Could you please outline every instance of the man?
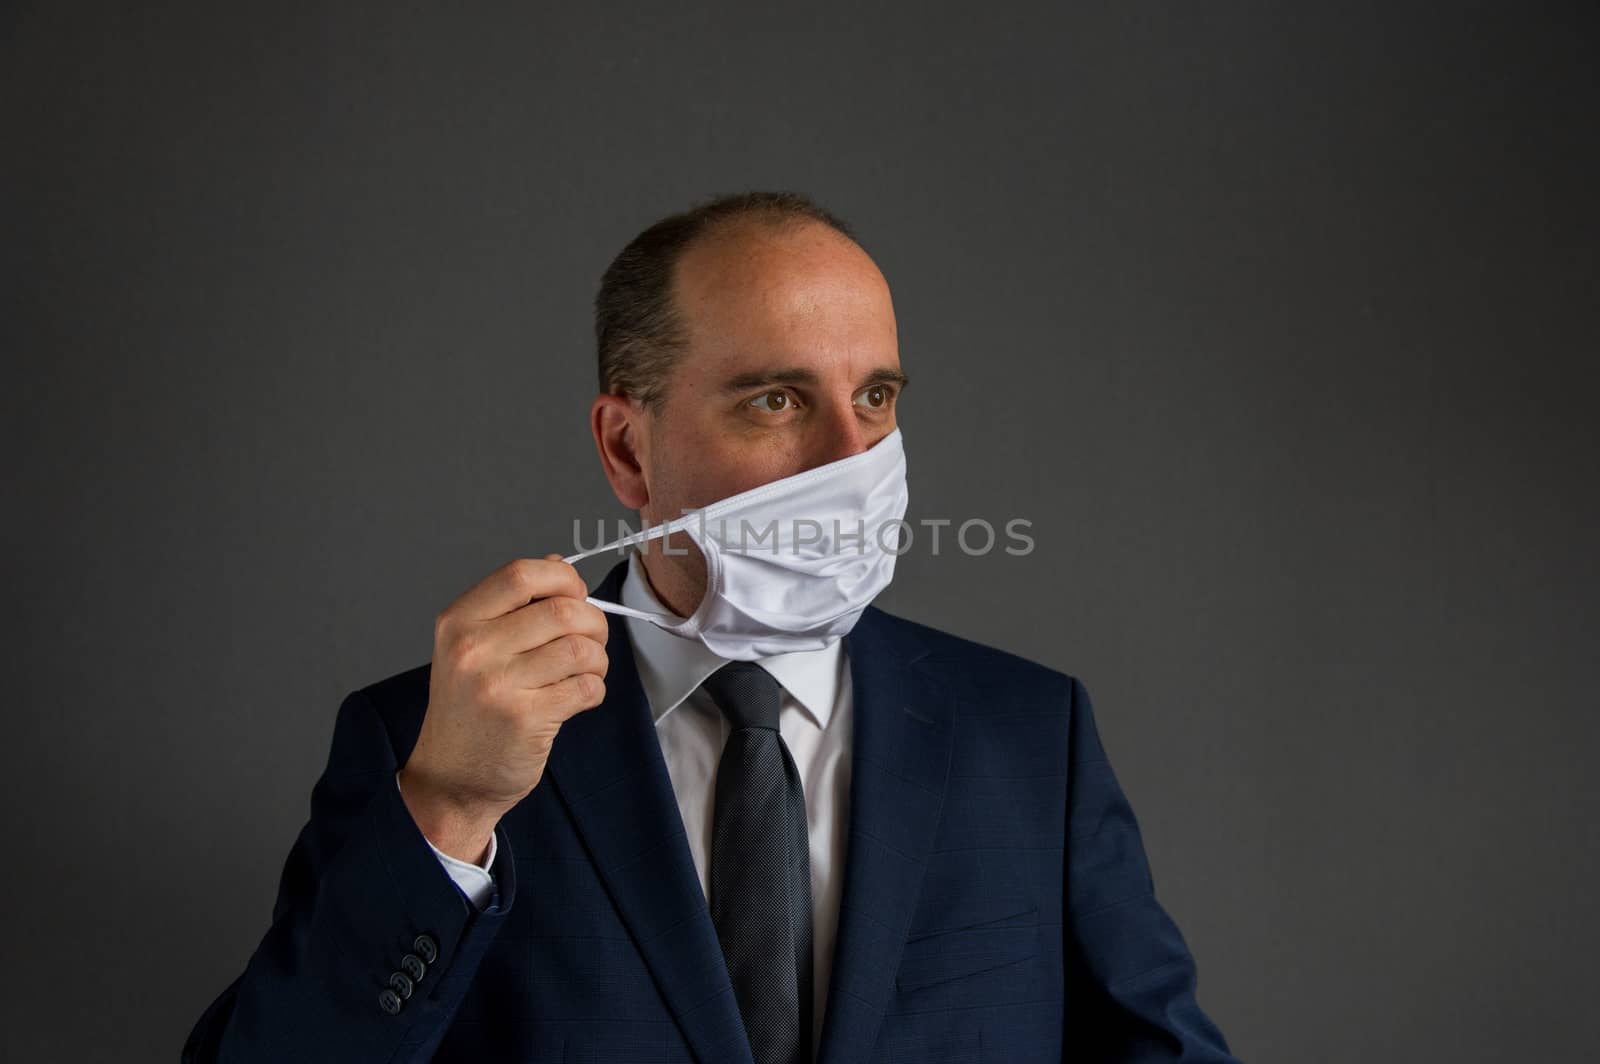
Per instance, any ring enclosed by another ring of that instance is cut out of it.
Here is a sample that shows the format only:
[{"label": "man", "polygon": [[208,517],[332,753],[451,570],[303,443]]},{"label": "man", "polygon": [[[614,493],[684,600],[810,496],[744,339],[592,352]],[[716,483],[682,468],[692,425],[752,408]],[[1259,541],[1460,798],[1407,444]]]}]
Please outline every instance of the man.
[{"label": "man", "polygon": [[[515,561],[491,574],[438,615],[432,663],[350,693],[341,707],[308,821],[287,858],[271,925],[242,975],[200,1017],[183,1052],[190,1061],[696,1061],[708,1062],[1233,1061],[1223,1037],[1195,1001],[1196,968],[1178,929],[1157,901],[1137,824],[1100,743],[1085,685],[1071,675],[887,614],[866,602],[893,568],[878,554],[864,588],[783,558],[768,569],[738,568],[704,537],[678,531],[648,539],[589,594],[573,566],[556,555]],[[609,266],[595,304],[601,387],[590,421],[603,468],[619,500],[654,527],[721,500],[794,500],[800,490],[849,501],[864,475],[904,497],[896,413],[903,385],[889,286],[842,220],[794,193],[751,193],[714,200],[646,229]],[[740,597],[766,595],[793,611],[764,613]]]}]

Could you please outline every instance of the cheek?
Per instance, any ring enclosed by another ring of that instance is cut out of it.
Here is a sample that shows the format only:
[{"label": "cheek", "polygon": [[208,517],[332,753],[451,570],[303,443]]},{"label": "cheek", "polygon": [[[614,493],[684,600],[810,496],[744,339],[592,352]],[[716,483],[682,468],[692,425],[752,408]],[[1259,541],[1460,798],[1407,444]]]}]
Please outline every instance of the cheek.
[{"label": "cheek", "polygon": [[721,497],[718,484],[725,483],[724,457],[714,452],[708,453],[703,444],[679,443],[657,454],[651,472],[650,495],[651,499],[650,516],[654,522],[660,523],[680,516],[684,509],[702,506]]},{"label": "cheek", "polygon": [[708,424],[694,424],[657,437],[650,474],[651,520],[660,521],[679,516],[684,508],[701,507],[782,477],[797,469],[793,440],[781,433],[731,433]]}]

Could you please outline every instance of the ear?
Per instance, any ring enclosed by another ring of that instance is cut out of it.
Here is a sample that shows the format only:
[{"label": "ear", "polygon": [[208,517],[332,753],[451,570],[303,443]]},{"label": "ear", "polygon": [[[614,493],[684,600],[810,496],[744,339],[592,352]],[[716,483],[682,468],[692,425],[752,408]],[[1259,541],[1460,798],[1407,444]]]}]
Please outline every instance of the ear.
[{"label": "ear", "polygon": [[640,510],[648,504],[650,496],[645,469],[648,459],[648,438],[645,411],[637,401],[623,395],[601,394],[595,399],[591,412],[591,427],[605,473],[621,505],[632,510]]}]

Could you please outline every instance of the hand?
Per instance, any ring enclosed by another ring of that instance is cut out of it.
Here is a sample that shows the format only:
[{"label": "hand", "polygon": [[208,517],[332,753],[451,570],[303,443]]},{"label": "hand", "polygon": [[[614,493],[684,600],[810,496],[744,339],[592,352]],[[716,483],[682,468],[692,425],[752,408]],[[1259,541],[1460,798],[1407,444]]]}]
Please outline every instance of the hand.
[{"label": "hand", "polygon": [[538,785],[558,731],[567,719],[603,701],[608,660],[604,647],[609,630],[604,613],[584,599],[588,589],[574,568],[554,553],[542,559],[519,559],[499,568],[448,606],[436,619],[428,705],[416,745],[399,775],[400,792],[421,831],[439,850],[464,861],[480,864],[498,820]]}]

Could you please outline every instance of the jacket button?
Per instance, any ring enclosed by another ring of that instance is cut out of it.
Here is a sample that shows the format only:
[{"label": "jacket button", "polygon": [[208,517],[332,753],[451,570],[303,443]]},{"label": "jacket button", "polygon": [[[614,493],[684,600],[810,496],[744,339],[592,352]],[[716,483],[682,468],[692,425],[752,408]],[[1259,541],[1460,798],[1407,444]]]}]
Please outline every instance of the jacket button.
[{"label": "jacket button", "polygon": [[417,936],[413,943],[413,951],[427,964],[433,964],[438,956],[438,946],[434,939],[429,935],[425,933]]},{"label": "jacket button", "polygon": [[403,1000],[409,999],[414,989],[414,982],[406,975],[398,971],[391,973],[387,983],[398,995]]},{"label": "jacket button", "polygon": [[401,998],[391,989],[386,988],[378,995],[378,1002],[382,1010],[391,1015],[399,1014],[403,1004]]},{"label": "jacket button", "polygon": [[400,963],[400,970],[410,977],[414,981],[420,982],[426,972],[426,966],[422,960],[414,954],[408,953],[402,959]]}]

